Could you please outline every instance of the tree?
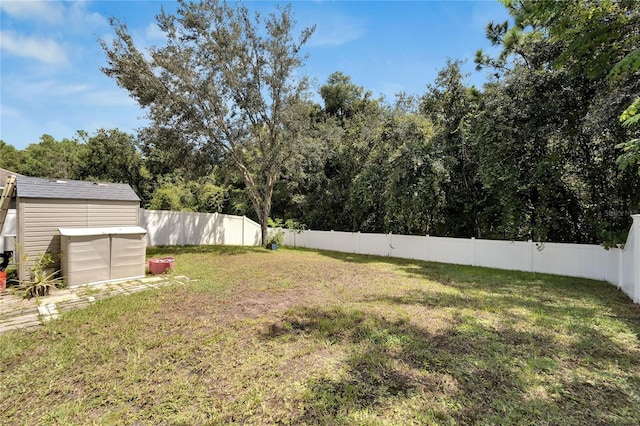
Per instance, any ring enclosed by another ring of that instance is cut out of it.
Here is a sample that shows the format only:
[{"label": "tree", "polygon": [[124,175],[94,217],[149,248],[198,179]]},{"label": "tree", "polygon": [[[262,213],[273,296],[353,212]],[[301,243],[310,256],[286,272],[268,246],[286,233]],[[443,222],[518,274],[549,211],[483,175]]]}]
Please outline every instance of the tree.
[{"label": "tree", "polygon": [[366,91],[361,87],[356,85],[352,82],[350,77],[339,71],[331,74],[328,78],[327,83],[320,88],[320,94],[324,102],[324,108],[327,115],[334,117],[341,121],[352,118],[355,114],[364,110],[371,101],[371,91]]},{"label": "tree", "polygon": [[449,60],[446,67],[439,71],[434,84],[427,86],[427,92],[421,97],[420,111],[431,120],[435,127],[435,132],[432,143],[438,154],[432,154],[440,159],[449,176],[442,184],[446,200],[441,223],[437,228],[438,234],[457,237],[481,236],[490,218],[491,207],[494,201],[488,198],[478,176],[478,150],[474,132],[481,95],[475,87],[467,87],[464,81],[466,77],[461,71],[462,62]]},{"label": "tree", "polygon": [[516,25],[510,29],[508,23],[487,25],[487,36],[494,44],[502,47],[502,53],[493,60],[480,52],[476,59],[480,67],[493,67],[499,79],[485,86],[482,111],[477,120],[476,131],[480,149],[480,173],[483,184],[495,195],[502,216],[498,230],[505,236],[519,237],[527,235],[552,241],[601,242],[618,231],[628,229],[628,212],[639,204],[638,177],[632,167],[621,171],[616,168],[617,147],[632,134],[620,124],[617,116],[640,92],[640,81],[628,65],[619,69],[617,64],[627,63],[634,57],[638,42],[640,15],[637,1],[603,1],[573,0],[564,2],[505,0]]},{"label": "tree", "polygon": [[4,142],[3,140],[0,140],[0,167],[12,171],[17,171],[20,166],[22,159],[21,151],[19,151],[13,146]]},{"label": "tree", "polygon": [[[575,78],[586,78],[590,80],[608,80],[609,86],[604,92],[609,102],[608,108],[616,107],[621,120],[628,127],[640,121],[640,98],[640,0],[588,0],[550,1],[502,0],[515,22],[513,28],[508,29],[508,23],[498,24],[490,23],[487,27],[487,35],[494,45],[501,45],[504,49],[497,60],[491,59],[480,51],[475,56],[479,66],[504,66],[509,55],[514,53],[522,56],[522,47],[535,41],[540,45],[551,46],[553,54],[547,62],[556,69],[562,69]],[[619,143],[616,147],[624,150],[617,163],[623,168],[640,164],[640,140],[638,136],[638,127],[634,125],[635,131],[630,141]],[[612,91],[617,94],[615,98],[611,96]]]},{"label": "tree", "polygon": [[117,36],[113,42],[100,41],[109,60],[103,71],[129,92],[147,112],[156,127],[178,132],[198,149],[213,147],[231,160],[242,175],[246,189],[262,228],[263,244],[267,242],[267,220],[270,214],[273,189],[280,177],[283,166],[296,146],[296,124],[297,105],[307,90],[307,80],[297,74],[304,61],[300,51],[315,29],[305,28],[296,41],[293,35],[294,22],[289,5],[263,18],[256,13],[252,18],[246,6],[230,7],[227,3],[210,0],[195,3],[181,0],[176,15],[170,15],[162,11],[157,18],[158,25],[166,37],[166,46],[149,48],[147,56],[136,47],[126,26],[116,20],[111,20]]},{"label": "tree", "polygon": [[78,132],[79,137],[84,141],[84,146],[77,171],[77,178],[84,180],[96,180],[129,184],[141,198],[146,199],[148,190],[147,185],[150,177],[144,168],[143,159],[137,147],[137,143],[134,136],[116,129],[109,130],[99,129],[93,137],[82,131]]},{"label": "tree", "polygon": [[429,119],[417,113],[404,111],[397,108],[386,114],[378,129],[375,144],[364,162],[362,169],[355,178],[351,190],[351,201],[355,228],[359,230],[378,232],[391,232],[405,234],[429,234],[435,230],[435,225],[440,219],[444,201],[443,182],[448,179],[448,173],[439,159],[434,158],[433,133],[433,125]]},{"label": "tree", "polygon": [[66,179],[72,179],[76,176],[76,172],[79,165],[79,158],[84,147],[76,140],[63,139],[62,141],[57,141],[51,136],[46,134],[40,137],[40,142],[36,144],[30,144],[22,153],[22,160],[18,170],[16,171],[27,176]]}]

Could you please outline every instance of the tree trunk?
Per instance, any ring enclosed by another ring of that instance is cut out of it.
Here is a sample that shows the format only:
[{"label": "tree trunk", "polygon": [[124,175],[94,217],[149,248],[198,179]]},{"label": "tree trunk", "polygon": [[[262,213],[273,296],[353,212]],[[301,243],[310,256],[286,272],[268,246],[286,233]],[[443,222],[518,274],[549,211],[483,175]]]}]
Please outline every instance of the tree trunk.
[{"label": "tree trunk", "polygon": [[260,218],[261,231],[262,235],[262,246],[266,247],[269,238],[268,237],[268,224],[267,226],[268,218],[268,213],[265,214],[265,212],[263,209],[263,214]]}]

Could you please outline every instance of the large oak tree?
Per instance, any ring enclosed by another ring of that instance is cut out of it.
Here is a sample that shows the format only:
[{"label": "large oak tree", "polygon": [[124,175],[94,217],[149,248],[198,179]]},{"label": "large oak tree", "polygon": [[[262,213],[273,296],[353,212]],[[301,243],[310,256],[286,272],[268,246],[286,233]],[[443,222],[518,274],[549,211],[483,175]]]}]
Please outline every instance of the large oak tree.
[{"label": "large oak tree", "polygon": [[298,74],[304,58],[300,50],[312,34],[313,28],[305,28],[297,38],[293,35],[295,25],[290,7],[279,8],[267,17],[251,14],[243,4],[236,7],[213,0],[190,2],[181,0],[175,16],[162,11],[156,19],[167,40],[165,46],[149,48],[146,52],[137,47],[126,25],[114,19],[112,23],[117,37],[112,41],[103,40],[101,44],[108,57],[108,66],[102,70],[129,92],[146,111],[154,126],[177,132],[195,149],[208,150],[212,148],[232,161],[242,175],[249,196],[262,227],[263,244],[267,242],[267,220],[270,214],[273,189],[291,152],[295,147],[296,107],[307,90],[307,80]]}]

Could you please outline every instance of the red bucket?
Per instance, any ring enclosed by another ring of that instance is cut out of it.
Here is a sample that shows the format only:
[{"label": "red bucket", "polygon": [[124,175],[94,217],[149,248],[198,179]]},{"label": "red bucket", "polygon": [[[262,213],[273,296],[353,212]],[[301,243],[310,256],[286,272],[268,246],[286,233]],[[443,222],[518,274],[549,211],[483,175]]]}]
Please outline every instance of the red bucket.
[{"label": "red bucket", "polygon": [[6,271],[0,271],[0,291],[4,291],[6,288]]},{"label": "red bucket", "polygon": [[166,272],[170,270],[173,271],[175,267],[174,264],[174,257],[166,257],[164,258],[149,259],[149,272],[154,275],[161,274]]}]

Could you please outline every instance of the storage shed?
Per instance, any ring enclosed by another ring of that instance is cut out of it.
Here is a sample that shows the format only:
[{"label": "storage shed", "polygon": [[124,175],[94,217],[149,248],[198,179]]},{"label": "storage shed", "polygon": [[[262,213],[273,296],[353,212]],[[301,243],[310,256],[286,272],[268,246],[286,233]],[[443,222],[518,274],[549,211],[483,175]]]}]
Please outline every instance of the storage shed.
[{"label": "storage shed", "polygon": [[65,283],[69,286],[76,286],[85,284],[129,278],[136,278],[143,277],[145,273],[146,235],[146,230],[138,226],[130,226],[128,227],[81,228],[60,228],[62,254],[61,259],[61,270]]},{"label": "storage shed", "polygon": [[47,252],[51,253],[56,263],[51,268],[60,269],[61,239],[59,228],[94,228],[139,226],[140,199],[128,184],[101,183],[66,180],[58,180],[18,176],[16,184],[17,237],[16,244],[19,280],[30,280],[30,269],[35,259],[40,255]]}]

